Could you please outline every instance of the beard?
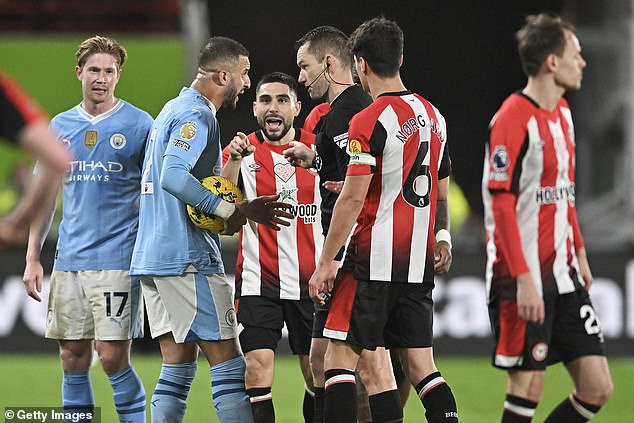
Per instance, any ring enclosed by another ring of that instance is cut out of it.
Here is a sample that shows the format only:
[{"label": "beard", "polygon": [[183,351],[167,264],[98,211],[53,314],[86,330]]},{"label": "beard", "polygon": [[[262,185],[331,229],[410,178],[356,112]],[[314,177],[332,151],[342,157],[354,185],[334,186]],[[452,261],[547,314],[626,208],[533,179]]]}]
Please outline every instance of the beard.
[{"label": "beard", "polygon": [[223,100],[222,107],[228,108],[231,110],[235,110],[237,106],[238,94],[238,90],[232,85],[228,87],[225,93]]},{"label": "beard", "polygon": [[268,140],[273,141],[278,141],[282,139],[289,131],[291,128],[291,126],[284,125],[282,131],[278,133],[273,134],[268,132],[265,128],[261,128]]},{"label": "beard", "polygon": [[281,116],[275,116],[282,120],[282,126],[281,130],[272,133],[267,129],[266,118],[262,117],[263,118],[258,118],[258,124],[263,133],[269,141],[279,141],[288,133],[292,126],[292,120],[288,121]]}]

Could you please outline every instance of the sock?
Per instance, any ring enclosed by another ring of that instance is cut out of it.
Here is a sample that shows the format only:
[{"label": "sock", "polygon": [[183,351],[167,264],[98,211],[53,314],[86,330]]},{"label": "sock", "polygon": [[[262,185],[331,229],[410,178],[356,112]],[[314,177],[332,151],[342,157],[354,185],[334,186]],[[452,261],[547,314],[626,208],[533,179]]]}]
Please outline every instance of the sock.
[{"label": "sock", "polygon": [[246,363],[243,356],[239,356],[216,365],[211,368],[212,390],[212,397],[214,406],[217,416],[221,423],[246,423],[253,422],[253,417],[251,407],[248,396],[245,389],[245,377]]},{"label": "sock", "polygon": [[332,369],[325,372],[324,414],[326,423],[357,423],[357,407],[356,394],[355,371],[344,369]]},{"label": "sock", "polygon": [[303,403],[303,408],[302,406],[303,411],[304,423],[314,423],[314,417],[315,413],[314,409],[315,399],[314,401],[315,394],[312,390],[305,385],[305,389]]},{"label": "sock", "polygon": [[275,413],[272,398],[271,387],[263,387],[261,388],[251,388],[246,390],[250,402],[253,415],[253,419],[255,423],[275,423]]},{"label": "sock", "polygon": [[536,407],[537,407],[538,403],[522,398],[513,395],[507,394],[504,404],[504,410],[502,419],[502,423],[526,423],[530,422],[534,416]]},{"label": "sock", "polygon": [[189,363],[177,364],[163,364],[161,370],[151,401],[151,418],[153,423],[172,423],[183,422],[187,406],[186,402],[189,391],[197,370],[197,361]]},{"label": "sock", "polygon": [[324,401],[325,387],[314,387],[314,423],[324,423]]},{"label": "sock", "polygon": [[456,402],[450,388],[442,377],[440,372],[433,372],[416,385],[416,391],[426,410],[426,417],[429,423],[458,422],[458,416]]},{"label": "sock", "polygon": [[133,423],[145,423],[145,417],[146,397],[143,385],[132,365],[128,367],[117,371],[108,375],[109,380],[114,392],[114,400],[118,416],[120,422]]},{"label": "sock", "polygon": [[369,404],[373,423],[398,423],[403,422],[403,411],[398,390],[394,389],[369,396]]},{"label": "sock", "polygon": [[[91,382],[88,369],[84,371],[64,371],[62,382],[62,396],[63,410],[67,412],[87,413],[86,412],[94,413],[94,400]],[[92,420],[80,420],[83,422]]]},{"label": "sock", "polygon": [[566,422],[567,423],[581,423],[586,422],[595,416],[596,413],[600,410],[601,406],[590,404],[581,400],[572,392],[568,397],[553,410],[547,418],[544,423]]}]

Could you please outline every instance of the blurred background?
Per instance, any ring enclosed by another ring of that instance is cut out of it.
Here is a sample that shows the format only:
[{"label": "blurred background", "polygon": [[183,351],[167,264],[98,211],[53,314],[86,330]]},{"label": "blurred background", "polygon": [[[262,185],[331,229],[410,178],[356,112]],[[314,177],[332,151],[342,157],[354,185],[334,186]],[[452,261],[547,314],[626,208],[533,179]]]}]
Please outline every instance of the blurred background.
[{"label": "blurred background", "polygon": [[[406,86],[430,100],[446,116],[453,169],[450,203],[455,260],[451,272],[437,281],[435,334],[439,353],[485,355],[492,349],[484,289],[485,256],[480,187],[488,123],[503,100],[526,83],[516,52],[514,35],[527,14],[550,10],[575,24],[587,64],[581,91],[567,96],[573,110],[577,143],[577,207],[595,280],[591,292],[612,354],[625,355],[634,352],[634,0],[551,0],[416,1],[312,2],[295,1],[109,0],[0,0],[0,68],[14,76],[52,116],[81,102],[80,84],[74,76],[75,52],[81,40],[96,34],[114,37],[127,48],[129,55],[116,95],[156,116],[164,103],[192,82],[199,48],[210,35],[225,35],[241,41],[250,52],[253,87],[264,73],[282,71],[298,76],[293,43],[316,25],[332,25],[349,34],[364,20],[380,15],[396,20],[404,30],[405,46],[402,76]],[[47,306],[28,299],[22,287],[24,248],[0,251],[0,352],[56,351],[56,343],[42,339]],[[9,211],[30,177],[32,165],[29,159],[5,143],[0,143],[0,215]],[[224,144],[238,131],[251,132],[257,125],[250,109],[255,95],[253,88],[241,96],[237,110],[218,112]],[[227,272],[235,271],[236,238],[222,238]],[[56,236],[53,229],[44,248],[43,263],[50,274]],[[303,109],[297,124],[301,124],[314,103],[302,92]],[[137,350],[156,351],[156,345],[147,339],[134,345]]]}]

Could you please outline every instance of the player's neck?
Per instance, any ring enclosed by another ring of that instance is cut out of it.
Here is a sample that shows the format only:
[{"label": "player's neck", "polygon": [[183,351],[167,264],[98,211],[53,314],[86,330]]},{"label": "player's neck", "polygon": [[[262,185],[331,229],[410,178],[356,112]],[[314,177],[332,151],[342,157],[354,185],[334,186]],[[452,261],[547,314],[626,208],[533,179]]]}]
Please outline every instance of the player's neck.
[{"label": "player's neck", "polygon": [[529,97],[543,108],[552,112],[556,107],[559,101],[565,92],[563,88],[555,84],[554,79],[545,76],[529,77],[527,84],[522,91],[522,93]]},{"label": "player's neck", "polygon": [[394,77],[386,78],[381,78],[375,75],[369,75],[367,81],[368,85],[369,93],[373,100],[376,100],[377,97],[384,93],[399,92],[405,91],[406,89],[399,75]]},{"label": "player's neck", "polygon": [[107,112],[114,108],[119,101],[120,100],[113,96],[107,100],[102,102],[97,103],[86,99],[83,100],[80,105],[86,112],[93,116],[98,116]]}]

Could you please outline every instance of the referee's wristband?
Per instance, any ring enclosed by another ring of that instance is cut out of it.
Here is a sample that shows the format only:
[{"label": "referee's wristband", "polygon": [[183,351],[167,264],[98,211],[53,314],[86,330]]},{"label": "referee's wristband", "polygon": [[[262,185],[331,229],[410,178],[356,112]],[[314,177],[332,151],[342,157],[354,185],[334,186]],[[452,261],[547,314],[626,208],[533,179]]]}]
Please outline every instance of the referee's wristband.
[{"label": "referee's wristband", "polygon": [[312,145],[311,148],[312,149],[314,153],[314,157],[310,166],[318,171],[320,171],[322,167],[322,161],[321,157],[317,151],[315,145]]},{"label": "referee's wristband", "polygon": [[219,204],[213,213],[215,215],[222,218],[222,219],[227,220],[230,216],[234,214],[235,210],[235,204],[229,202],[225,200],[221,200]]},{"label": "referee's wristband", "polygon": [[449,231],[445,229],[440,229],[435,235],[436,244],[437,243],[441,241],[444,241],[448,243],[450,248],[452,248],[451,236]]}]

